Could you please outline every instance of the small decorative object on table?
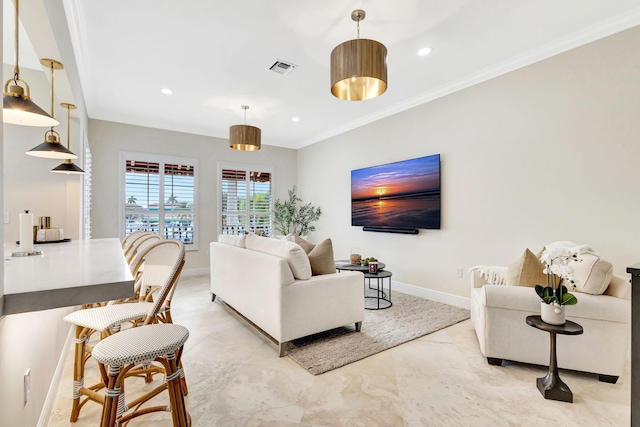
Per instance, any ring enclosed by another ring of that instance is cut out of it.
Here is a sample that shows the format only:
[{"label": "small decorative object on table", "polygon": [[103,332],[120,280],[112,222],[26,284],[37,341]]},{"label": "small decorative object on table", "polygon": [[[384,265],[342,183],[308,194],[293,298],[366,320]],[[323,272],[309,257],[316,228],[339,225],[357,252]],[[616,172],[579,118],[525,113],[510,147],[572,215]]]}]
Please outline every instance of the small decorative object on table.
[{"label": "small decorative object on table", "polygon": [[543,271],[547,276],[547,286],[536,285],[535,290],[542,300],[541,305],[541,317],[544,322],[554,325],[563,325],[566,321],[565,305],[576,305],[578,301],[574,294],[569,293],[567,287],[563,285],[563,281],[569,281],[575,290],[574,271],[573,267],[569,265],[570,261],[582,261],[577,257],[577,252],[566,247],[555,247],[550,249],[545,248],[540,257],[540,261],[546,266]]},{"label": "small decorative object on table", "polygon": [[368,268],[369,266],[369,273],[372,274],[377,274],[378,272],[378,262],[376,261],[369,261]]}]

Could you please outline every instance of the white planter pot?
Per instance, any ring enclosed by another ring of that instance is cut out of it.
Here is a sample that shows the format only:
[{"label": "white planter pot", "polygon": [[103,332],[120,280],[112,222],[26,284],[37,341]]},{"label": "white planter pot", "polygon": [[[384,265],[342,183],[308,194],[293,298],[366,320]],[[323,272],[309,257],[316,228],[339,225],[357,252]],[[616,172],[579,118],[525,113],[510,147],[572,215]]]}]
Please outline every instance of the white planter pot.
[{"label": "white planter pot", "polygon": [[566,319],[565,306],[560,305],[548,304],[541,302],[541,315],[542,321],[549,324],[556,325],[562,325],[566,323]]}]

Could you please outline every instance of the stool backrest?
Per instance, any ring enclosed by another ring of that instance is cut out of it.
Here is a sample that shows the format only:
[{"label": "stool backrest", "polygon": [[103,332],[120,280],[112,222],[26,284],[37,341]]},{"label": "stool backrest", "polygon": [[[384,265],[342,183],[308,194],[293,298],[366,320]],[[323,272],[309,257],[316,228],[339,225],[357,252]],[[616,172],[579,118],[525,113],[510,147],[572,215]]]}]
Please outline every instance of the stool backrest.
[{"label": "stool backrest", "polygon": [[140,246],[146,244],[148,247],[151,242],[150,241],[155,242],[161,240],[160,236],[154,233],[149,232],[145,232],[142,236],[138,238],[133,242],[131,244],[125,254],[126,261],[131,264],[136,255],[139,251]]},{"label": "stool backrest", "polygon": [[131,233],[124,238],[121,243],[121,248],[122,246],[123,251],[126,250],[131,243],[132,242],[140,236],[143,232],[142,230],[136,230]]},{"label": "stool backrest", "polygon": [[140,279],[141,295],[146,289],[157,288],[153,295],[153,305],[147,314],[147,319],[145,323],[151,322],[157,314],[167,298],[172,294],[181,272],[185,261],[185,248],[182,242],[178,240],[162,240],[151,245],[141,252],[142,266]]}]

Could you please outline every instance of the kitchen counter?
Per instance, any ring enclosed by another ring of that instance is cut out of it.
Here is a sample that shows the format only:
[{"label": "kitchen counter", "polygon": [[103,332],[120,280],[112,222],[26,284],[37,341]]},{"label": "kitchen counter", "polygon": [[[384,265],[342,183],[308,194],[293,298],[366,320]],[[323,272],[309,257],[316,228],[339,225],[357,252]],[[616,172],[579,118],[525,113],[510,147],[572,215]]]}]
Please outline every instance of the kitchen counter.
[{"label": "kitchen counter", "polygon": [[34,251],[43,251],[42,255],[23,257],[11,257],[9,253],[19,251],[19,246],[13,243],[4,243],[4,296],[0,305],[0,315],[5,315],[79,305],[129,297],[133,296],[133,277],[124,256],[119,239],[115,238],[107,238],[34,245]]}]

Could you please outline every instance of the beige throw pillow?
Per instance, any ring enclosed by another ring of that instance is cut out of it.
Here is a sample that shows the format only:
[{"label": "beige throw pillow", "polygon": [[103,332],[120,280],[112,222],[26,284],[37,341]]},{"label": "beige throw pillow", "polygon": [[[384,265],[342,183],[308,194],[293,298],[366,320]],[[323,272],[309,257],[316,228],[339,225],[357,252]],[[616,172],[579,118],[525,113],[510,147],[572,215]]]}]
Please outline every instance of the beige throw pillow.
[{"label": "beige throw pillow", "polygon": [[336,272],[335,263],[332,247],[331,239],[326,239],[311,249],[308,255],[309,261],[311,265],[312,275],[316,275],[331,274]]},{"label": "beige throw pillow", "polygon": [[302,238],[297,235],[295,235],[294,240],[298,245],[302,247],[306,254],[308,255],[315,246],[314,244]]},{"label": "beige throw pillow", "polygon": [[507,274],[507,286],[522,286],[533,287],[537,285],[547,286],[547,279],[546,274],[543,273],[544,265],[529,249],[526,249],[522,256],[516,261],[509,266]]},{"label": "beige throw pillow", "polygon": [[[583,261],[575,262],[571,262],[571,266],[574,268],[575,286],[575,291],[596,295],[600,295],[604,293],[612,279],[613,273],[613,267],[611,263],[602,259],[595,255],[591,254],[581,254],[577,256]],[[571,286],[567,285],[568,289]]]}]

